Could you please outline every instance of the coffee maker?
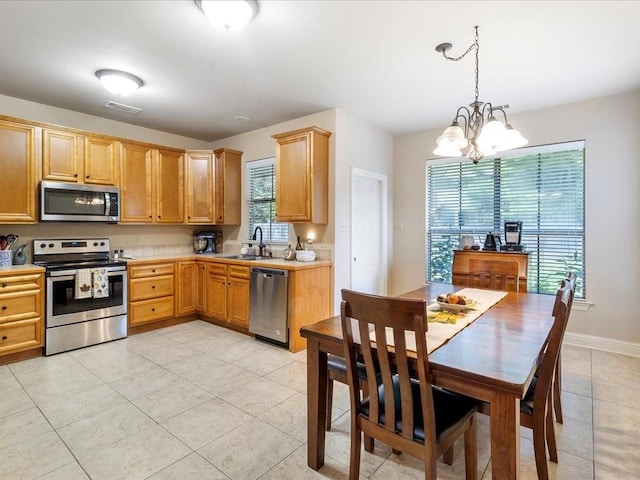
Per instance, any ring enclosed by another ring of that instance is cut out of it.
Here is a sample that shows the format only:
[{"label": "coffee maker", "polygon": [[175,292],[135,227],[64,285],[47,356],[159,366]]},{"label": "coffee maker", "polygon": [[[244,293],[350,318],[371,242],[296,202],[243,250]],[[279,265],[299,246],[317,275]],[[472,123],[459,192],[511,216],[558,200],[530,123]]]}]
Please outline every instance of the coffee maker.
[{"label": "coffee maker", "polygon": [[222,253],[222,232],[218,231],[198,231],[194,232],[193,239],[194,252],[197,254],[218,253]]},{"label": "coffee maker", "polygon": [[505,221],[505,244],[501,245],[500,248],[501,251],[516,251],[518,252],[523,251],[523,245],[521,245],[522,223],[521,221]]}]

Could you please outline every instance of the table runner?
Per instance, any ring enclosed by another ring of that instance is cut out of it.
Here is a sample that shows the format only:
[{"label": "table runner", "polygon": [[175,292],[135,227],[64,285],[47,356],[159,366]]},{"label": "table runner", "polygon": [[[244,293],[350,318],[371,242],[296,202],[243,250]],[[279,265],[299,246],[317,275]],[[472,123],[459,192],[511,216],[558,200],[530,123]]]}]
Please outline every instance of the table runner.
[{"label": "table runner", "polygon": [[[460,313],[450,312],[443,312],[440,306],[434,301],[427,306],[427,319],[428,323],[427,340],[427,349],[430,354],[474,321],[494,305],[505,297],[508,292],[469,288],[465,288],[455,293],[471,298],[474,302],[473,307]],[[413,334],[405,334],[406,348],[411,351],[417,351]],[[392,329],[387,326],[386,333],[387,344],[393,345],[393,336]],[[371,332],[370,339],[375,342],[375,332]]]}]

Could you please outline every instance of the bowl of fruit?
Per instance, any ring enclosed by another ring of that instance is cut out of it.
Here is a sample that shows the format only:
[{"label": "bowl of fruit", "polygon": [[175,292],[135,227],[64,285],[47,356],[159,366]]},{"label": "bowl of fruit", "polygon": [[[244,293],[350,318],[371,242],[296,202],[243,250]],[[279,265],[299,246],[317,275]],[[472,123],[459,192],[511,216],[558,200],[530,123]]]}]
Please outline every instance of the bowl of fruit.
[{"label": "bowl of fruit", "polygon": [[458,312],[468,309],[473,309],[476,304],[475,300],[467,296],[455,293],[450,293],[448,294],[442,294],[437,297],[436,301],[439,306],[444,310]]}]

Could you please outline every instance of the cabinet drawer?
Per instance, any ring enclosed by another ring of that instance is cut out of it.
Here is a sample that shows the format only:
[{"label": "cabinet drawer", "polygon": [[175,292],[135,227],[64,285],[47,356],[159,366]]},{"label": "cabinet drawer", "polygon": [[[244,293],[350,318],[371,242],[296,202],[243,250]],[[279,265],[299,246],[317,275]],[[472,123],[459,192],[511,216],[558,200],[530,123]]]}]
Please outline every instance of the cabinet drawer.
[{"label": "cabinet drawer", "polygon": [[237,265],[228,265],[228,275],[231,277],[245,279],[250,279],[250,267]]},{"label": "cabinet drawer", "polygon": [[172,296],[156,299],[146,300],[135,302],[130,304],[129,321],[130,326],[159,320],[174,316],[174,297]]},{"label": "cabinet drawer", "polygon": [[129,269],[129,274],[130,278],[134,278],[147,277],[159,275],[170,275],[174,274],[174,263],[167,263],[165,264],[144,265],[136,266],[131,266]]},{"label": "cabinet drawer", "polygon": [[10,353],[28,349],[42,346],[42,323],[38,317],[4,324],[0,324],[0,354]]},{"label": "cabinet drawer", "polygon": [[217,263],[209,263],[208,266],[207,271],[209,275],[214,275],[226,276],[227,274],[227,267],[225,264]]},{"label": "cabinet drawer", "polygon": [[22,320],[27,318],[40,316],[40,291],[35,291],[19,292],[8,294],[4,294],[0,295],[0,324],[17,320]]},{"label": "cabinet drawer", "polygon": [[174,275],[164,275],[162,276],[158,276],[136,279],[131,280],[130,284],[131,288],[130,295],[130,301],[134,301],[160,297],[174,294]]},{"label": "cabinet drawer", "polygon": [[42,274],[26,274],[22,275],[13,275],[0,277],[0,294],[29,290],[40,289],[40,285]]}]

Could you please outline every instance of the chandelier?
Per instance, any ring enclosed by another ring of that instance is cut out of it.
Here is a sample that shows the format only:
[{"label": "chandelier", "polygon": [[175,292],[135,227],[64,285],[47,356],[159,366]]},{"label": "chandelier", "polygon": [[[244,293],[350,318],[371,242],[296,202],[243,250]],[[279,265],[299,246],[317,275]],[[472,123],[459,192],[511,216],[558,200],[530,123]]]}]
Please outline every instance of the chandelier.
[{"label": "chandelier", "polygon": [[[528,141],[515,129],[508,122],[505,110],[509,105],[494,106],[490,103],[479,101],[479,90],[478,86],[479,70],[479,41],[478,26],[475,26],[475,41],[460,57],[449,57],[446,52],[452,48],[452,43],[443,43],[436,46],[436,51],[442,53],[445,59],[452,61],[459,61],[475,48],[475,100],[469,106],[471,110],[465,106],[459,107],[451,125],[445,129],[442,135],[437,138],[437,147],[433,153],[440,156],[452,157],[463,156],[462,150],[469,147],[466,156],[475,164],[485,156],[527,145]],[[503,116],[504,124],[496,118],[496,114]]]}]

